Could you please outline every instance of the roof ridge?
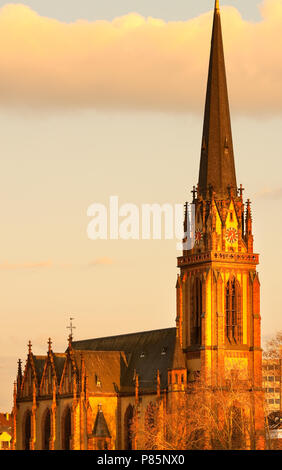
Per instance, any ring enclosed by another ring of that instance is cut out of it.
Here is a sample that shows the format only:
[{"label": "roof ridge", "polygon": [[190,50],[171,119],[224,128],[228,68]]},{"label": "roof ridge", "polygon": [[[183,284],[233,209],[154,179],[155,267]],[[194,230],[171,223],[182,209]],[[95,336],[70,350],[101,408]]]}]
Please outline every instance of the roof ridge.
[{"label": "roof ridge", "polygon": [[73,344],[75,344],[80,343],[84,341],[102,340],[106,339],[115,338],[121,337],[138,335],[148,333],[154,333],[163,331],[176,330],[176,327],[170,327],[168,328],[159,329],[153,330],[148,330],[130,333],[127,333],[116,335],[101,337],[92,338],[88,338],[81,340],[73,341],[72,345]]}]

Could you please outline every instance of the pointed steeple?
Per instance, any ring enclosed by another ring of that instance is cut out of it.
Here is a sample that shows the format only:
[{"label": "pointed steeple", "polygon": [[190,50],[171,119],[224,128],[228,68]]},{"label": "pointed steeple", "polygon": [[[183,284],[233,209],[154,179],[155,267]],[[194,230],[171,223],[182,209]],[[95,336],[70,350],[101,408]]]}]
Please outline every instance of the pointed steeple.
[{"label": "pointed steeple", "polygon": [[210,58],[205,110],[201,155],[199,178],[199,192],[202,197],[207,198],[211,188],[215,193],[215,198],[224,198],[229,196],[228,186],[231,190],[231,194],[236,195],[237,188],[233,148],[231,125],[225,66],[219,3],[220,1],[216,0],[215,4]]},{"label": "pointed steeple", "polygon": [[110,435],[109,429],[102,410],[102,406],[100,403],[98,406],[98,410],[95,421],[92,436],[98,438],[111,438],[111,433]]}]

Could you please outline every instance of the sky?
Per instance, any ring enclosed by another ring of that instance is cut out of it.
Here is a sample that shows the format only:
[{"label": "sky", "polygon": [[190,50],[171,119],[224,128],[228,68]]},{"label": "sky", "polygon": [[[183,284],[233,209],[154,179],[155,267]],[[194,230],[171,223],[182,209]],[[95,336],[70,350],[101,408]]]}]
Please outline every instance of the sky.
[{"label": "sky", "polygon": [[[65,351],[67,343],[69,316],[75,317],[74,338],[80,339],[175,326],[175,294],[177,249],[175,241],[137,240],[89,240],[87,236],[87,208],[97,201],[108,206],[110,196],[118,195],[120,203],[183,203],[191,198],[190,192],[198,177],[202,124],[211,32],[213,1],[121,0],[79,0],[33,0],[19,3],[0,1],[0,156],[1,245],[0,266],[1,301],[0,372],[0,411],[10,411],[18,357],[25,362],[28,340],[32,341],[34,354],[45,354],[48,338],[52,338],[54,351]],[[265,340],[282,328],[279,299],[281,252],[282,153],[280,143],[282,120],[282,53],[279,41],[282,24],[282,0],[222,1],[222,20],[238,184],[245,186],[245,196],[252,200],[256,251],[262,255],[260,264],[262,333]]]}]

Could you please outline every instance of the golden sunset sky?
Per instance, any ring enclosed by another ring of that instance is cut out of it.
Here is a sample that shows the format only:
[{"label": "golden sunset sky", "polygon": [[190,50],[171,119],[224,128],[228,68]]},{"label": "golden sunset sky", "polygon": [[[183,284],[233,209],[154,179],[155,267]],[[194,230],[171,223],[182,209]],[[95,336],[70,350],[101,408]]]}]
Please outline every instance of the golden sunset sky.
[{"label": "golden sunset sky", "polygon": [[[0,384],[0,412],[10,411],[18,358],[26,359],[28,339],[32,341],[34,354],[46,353],[48,336],[52,338],[54,351],[65,351],[67,344],[69,315],[75,316],[75,338],[80,339],[175,326],[176,247],[176,241],[92,241],[87,238],[87,207],[96,201],[108,205],[110,196],[117,195],[121,203],[183,203],[191,200],[191,190],[198,178],[202,125],[212,22],[213,0],[194,1],[180,0],[105,0],[101,2],[94,0],[35,0],[8,3],[0,0],[0,66],[1,242],[0,269],[1,301]],[[243,183],[246,197],[252,200],[256,252],[261,253],[260,276],[262,287],[262,333],[265,340],[282,327],[279,293],[280,289],[282,254],[281,246],[282,164],[281,136],[282,122],[282,0],[242,0],[222,1],[222,22],[238,184]]]}]

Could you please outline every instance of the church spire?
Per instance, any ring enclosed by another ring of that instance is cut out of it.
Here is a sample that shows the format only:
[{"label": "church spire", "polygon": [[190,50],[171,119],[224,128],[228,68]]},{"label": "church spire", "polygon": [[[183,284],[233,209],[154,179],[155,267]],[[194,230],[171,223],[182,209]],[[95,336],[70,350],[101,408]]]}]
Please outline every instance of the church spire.
[{"label": "church spire", "polygon": [[205,110],[199,179],[199,194],[205,198],[208,197],[211,189],[214,191],[217,198],[225,198],[229,196],[231,187],[231,194],[236,195],[237,188],[233,148],[231,125],[224,56],[219,1],[215,0],[215,4],[210,58]]}]

